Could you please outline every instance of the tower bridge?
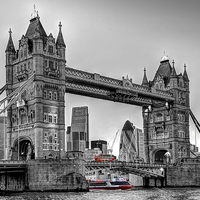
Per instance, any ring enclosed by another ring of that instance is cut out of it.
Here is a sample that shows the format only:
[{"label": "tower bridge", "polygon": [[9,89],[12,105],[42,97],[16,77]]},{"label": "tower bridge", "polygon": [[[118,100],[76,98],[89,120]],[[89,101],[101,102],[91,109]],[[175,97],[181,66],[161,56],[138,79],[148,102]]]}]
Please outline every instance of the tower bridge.
[{"label": "tower bridge", "polygon": [[164,56],[161,61],[158,69],[153,80],[149,82],[145,69],[142,84],[133,83],[131,77],[124,77],[120,80],[94,73],[87,72],[71,68],[66,66],[66,59],[65,55],[66,47],[63,36],[61,23],[59,24],[58,37],[55,39],[52,34],[47,35],[38,15],[30,20],[30,23],[26,32],[19,41],[19,49],[16,51],[12,39],[12,33],[10,29],[9,34],[9,38],[6,50],[6,87],[2,88],[6,90],[7,97],[1,103],[7,102],[6,107],[2,111],[7,110],[7,123],[6,144],[5,148],[6,152],[6,159],[17,160],[30,158],[31,159],[65,158],[65,151],[66,147],[65,140],[65,93],[77,94],[105,100],[140,106],[142,110],[143,117],[145,162],[150,163],[158,162],[158,158],[163,157],[166,152],[170,152],[171,161],[175,162],[177,158],[184,156],[189,156],[190,152],[189,129],[189,115],[190,111],[189,98],[189,80],[185,65],[183,74],[177,74],[175,68],[175,62],[170,63],[168,57]]},{"label": "tower bridge", "polygon": [[[55,39],[52,34],[47,35],[38,15],[31,19],[26,32],[19,41],[19,49],[15,50],[12,38],[12,32],[10,29],[8,43],[6,49],[6,86],[1,88],[0,93],[6,90],[7,97],[0,102],[1,105],[6,104],[3,108],[1,112],[7,111],[7,130],[5,136],[5,145],[4,147],[6,160],[43,160],[47,159],[60,160],[66,158],[65,129],[65,93],[69,93],[117,102],[139,106],[142,108],[144,139],[144,152],[145,156],[144,161],[149,164],[115,163],[110,165],[114,169],[121,169],[144,176],[164,177],[160,170],[160,165],[155,165],[151,163],[160,164],[165,170],[163,157],[167,152],[170,159],[170,163],[175,163],[178,158],[190,157],[189,115],[190,113],[189,80],[186,69],[186,65],[183,66],[183,73],[177,74],[175,67],[175,62],[170,63],[168,57],[164,56],[160,62],[153,80],[148,80],[145,68],[143,79],[141,84],[133,83],[132,79],[128,77],[124,77],[120,80],[94,73],[87,72],[72,68],[66,66],[66,46],[63,36],[61,23],[59,24],[58,37]],[[91,168],[100,167],[108,164],[86,163],[86,169]]]}]

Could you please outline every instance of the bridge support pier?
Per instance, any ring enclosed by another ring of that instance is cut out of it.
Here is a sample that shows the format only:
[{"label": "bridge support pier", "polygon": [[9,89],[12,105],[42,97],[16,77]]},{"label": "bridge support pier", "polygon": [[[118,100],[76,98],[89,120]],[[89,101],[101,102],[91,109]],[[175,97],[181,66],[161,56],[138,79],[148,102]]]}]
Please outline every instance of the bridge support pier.
[{"label": "bridge support pier", "polygon": [[149,177],[144,177],[143,180],[143,186],[145,187],[149,187],[149,181],[150,183]]},{"label": "bridge support pier", "polygon": [[154,186],[157,187],[157,178],[155,178],[154,181]]}]

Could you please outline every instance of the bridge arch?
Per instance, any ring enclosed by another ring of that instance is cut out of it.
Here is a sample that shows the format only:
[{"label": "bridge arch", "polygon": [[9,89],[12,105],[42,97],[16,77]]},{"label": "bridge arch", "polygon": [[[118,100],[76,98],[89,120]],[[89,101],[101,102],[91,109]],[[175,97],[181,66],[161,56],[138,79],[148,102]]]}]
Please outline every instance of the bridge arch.
[{"label": "bridge arch", "polygon": [[160,164],[165,164],[166,162],[166,158],[165,154],[170,151],[166,150],[168,149],[162,148],[158,148],[160,149],[156,149],[153,153],[152,157],[153,161],[153,163]]},{"label": "bridge arch", "polygon": [[15,160],[27,160],[34,159],[35,157],[34,150],[34,146],[32,141],[30,137],[22,136],[24,137],[19,137],[19,141],[18,138],[14,141],[11,149],[10,155],[10,159]]}]

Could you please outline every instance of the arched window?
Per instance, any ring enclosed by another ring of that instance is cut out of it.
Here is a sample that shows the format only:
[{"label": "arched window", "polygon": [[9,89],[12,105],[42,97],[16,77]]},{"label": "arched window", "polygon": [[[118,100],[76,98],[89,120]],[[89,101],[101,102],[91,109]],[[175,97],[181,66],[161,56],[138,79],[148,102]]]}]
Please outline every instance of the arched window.
[{"label": "arched window", "polygon": [[51,101],[52,97],[52,91],[49,91],[49,98]]},{"label": "arched window", "polygon": [[57,92],[54,92],[53,95],[53,99],[56,100],[57,100]]},{"label": "arched window", "polygon": [[163,115],[162,113],[157,113],[156,116],[156,122],[163,121],[164,120]]},{"label": "arched window", "polygon": [[52,145],[53,140],[52,136],[49,136],[49,143],[51,143]]}]

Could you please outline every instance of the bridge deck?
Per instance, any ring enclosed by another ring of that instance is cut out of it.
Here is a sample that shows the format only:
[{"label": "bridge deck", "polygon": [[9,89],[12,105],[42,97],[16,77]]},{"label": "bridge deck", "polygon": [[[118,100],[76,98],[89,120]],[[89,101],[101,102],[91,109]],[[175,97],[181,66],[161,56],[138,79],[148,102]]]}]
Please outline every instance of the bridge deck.
[{"label": "bridge deck", "polygon": [[0,173],[9,172],[24,172],[24,171],[26,168],[26,162],[24,161],[15,161],[1,160],[0,163]]}]

